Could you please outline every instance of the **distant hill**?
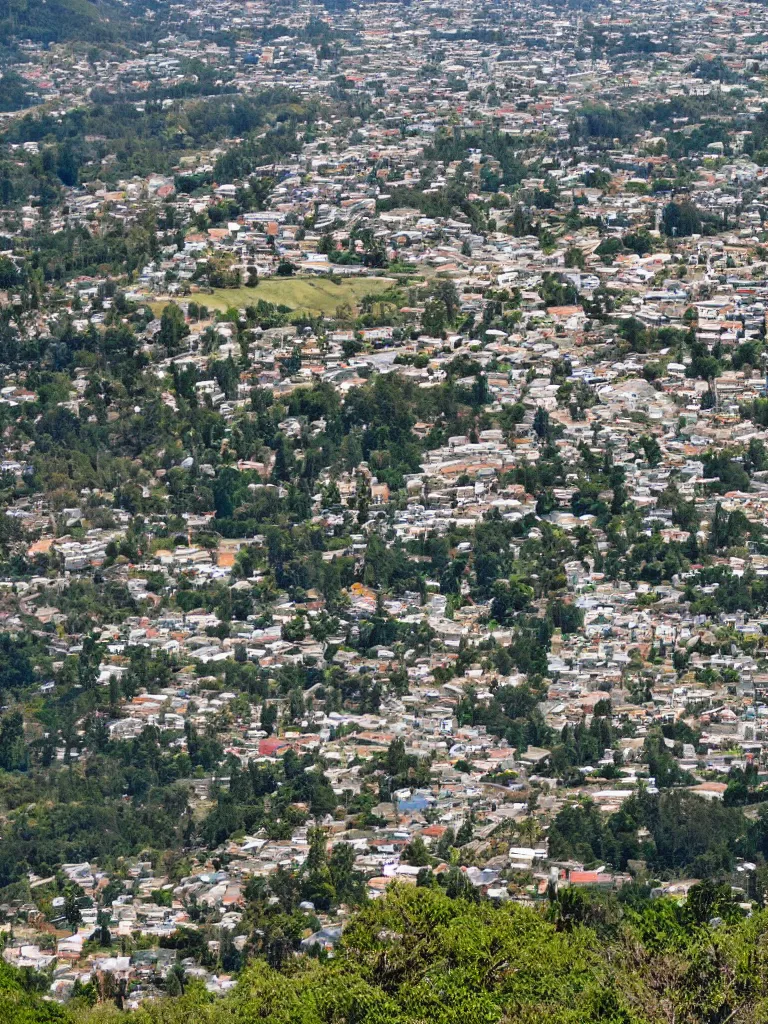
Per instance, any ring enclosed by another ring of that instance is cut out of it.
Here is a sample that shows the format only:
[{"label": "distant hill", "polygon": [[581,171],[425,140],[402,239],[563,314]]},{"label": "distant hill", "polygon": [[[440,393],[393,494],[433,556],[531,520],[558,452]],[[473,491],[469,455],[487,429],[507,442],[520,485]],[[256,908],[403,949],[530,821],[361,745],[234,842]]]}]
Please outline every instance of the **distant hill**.
[{"label": "distant hill", "polygon": [[75,39],[85,42],[99,42],[112,38],[125,17],[120,8],[108,0],[19,0],[0,0],[0,40],[11,36],[46,43]]}]

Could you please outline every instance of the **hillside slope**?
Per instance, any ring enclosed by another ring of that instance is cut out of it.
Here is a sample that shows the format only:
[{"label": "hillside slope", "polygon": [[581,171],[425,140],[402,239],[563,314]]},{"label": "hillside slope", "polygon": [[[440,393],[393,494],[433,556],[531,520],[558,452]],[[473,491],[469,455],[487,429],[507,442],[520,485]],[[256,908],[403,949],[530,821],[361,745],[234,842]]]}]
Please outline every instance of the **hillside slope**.
[{"label": "hillside slope", "polygon": [[694,890],[684,908],[669,899],[649,900],[633,885],[634,898],[622,903],[569,890],[545,911],[517,905],[499,907],[462,898],[452,899],[435,889],[398,887],[362,911],[346,931],[333,960],[289,960],[281,973],[261,961],[246,969],[233,992],[223,999],[210,996],[199,983],[187,981],[183,995],[150,1003],[125,1018],[112,1006],[71,1006],[64,1012],[38,1001],[38,1017],[26,996],[16,1009],[11,1001],[0,1002],[0,1019],[10,1024],[57,1024],[61,1016],[73,1024],[116,1024],[249,1024],[256,1019],[270,1024],[493,1024],[498,1020],[518,1024],[722,1024],[765,1020],[768,1007],[768,912],[744,920],[727,887],[706,883]]},{"label": "hillside slope", "polygon": [[12,36],[44,43],[73,39],[88,43],[114,38],[117,28],[125,24],[125,13],[109,0],[33,0],[0,0],[0,39]]}]

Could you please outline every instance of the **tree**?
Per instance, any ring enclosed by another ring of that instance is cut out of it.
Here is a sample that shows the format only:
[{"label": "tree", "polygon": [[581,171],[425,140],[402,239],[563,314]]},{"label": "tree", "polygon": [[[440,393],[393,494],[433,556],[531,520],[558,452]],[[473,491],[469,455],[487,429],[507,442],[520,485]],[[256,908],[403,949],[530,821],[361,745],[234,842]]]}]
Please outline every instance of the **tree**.
[{"label": "tree", "polygon": [[536,411],[534,415],[533,426],[534,431],[541,440],[549,435],[549,415],[547,411],[541,407],[537,407]]},{"label": "tree", "polygon": [[723,883],[717,883],[712,880],[705,880],[689,888],[686,900],[686,912],[695,924],[704,924],[716,917],[732,922],[743,916],[730,885]]},{"label": "tree", "polygon": [[643,434],[640,438],[638,443],[644,454],[647,462],[653,469],[660,464],[662,457],[662,452],[657,440],[653,437]]},{"label": "tree", "polygon": [[[510,901],[498,907],[484,899],[461,868],[453,865],[441,878],[442,891],[423,873],[417,886],[394,885],[346,922],[343,938],[332,959],[294,958],[307,918],[294,910],[298,896],[295,877],[280,869],[270,878],[270,888],[280,903],[265,911],[266,890],[249,885],[255,923],[253,941],[263,953],[241,972],[234,991],[213,1000],[198,981],[165,984],[175,999],[149,1001],[138,1011],[146,1021],[179,1024],[202,1018],[209,1024],[257,1018],[267,1024],[288,1021],[348,1021],[351,1015],[365,1024],[381,1021],[429,1021],[433,1024],[510,1019],[555,1024],[605,1024],[674,1021],[683,1024],[723,1024],[727,1021],[759,1021],[768,995],[768,983],[755,962],[768,937],[768,916],[756,912],[749,920],[719,912],[727,894],[712,888],[692,896],[696,911],[670,898],[648,899],[640,886],[623,886],[627,900],[575,888],[550,889],[548,907],[537,908]],[[81,1014],[39,998],[10,966],[0,962],[0,1017],[15,1024],[71,1024]],[[238,964],[227,943],[221,942],[221,966]],[[435,998],[435,985],[452,997]],[[712,917],[723,917],[722,925],[709,926]],[[290,971],[281,971],[290,958]]]},{"label": "tree", "polygon": [[686,237],[701,231],[702,224],[701,215],[697,206],[691,202],[686,200],[681,202],[671,202],[664,207],[662,222],[663,231],[667,236]]},{"label": "tree", "polygon": [[565,634],[577,632],[582,627],[584,619],[583,611],[574,603],[562,601],[558,599],[550,603],[547,608],[548,616],[551,620],[554,627],[559,629]]},{"label": "tree", "polygon": [[290,481],[295,463],[295,457],[293,448],[291,443],[285,435],[280,434],[277,443],[272,473],[273,477],[276,482],[285,482]]},{"label": "tree", "polygon": [[181,342],[190,332],[182,311],[179,306],[174,303],[169,303],[164,308],[161,317],[160,329],[157,336],[158,343],[164,348],[168,357],[180,352]]},{"label": "tree", "polygon": [[305,637],[305,625],[304,618],[300,616],[295,616],[292,620],[283,624],[281,632],[283,639],[292,643],[300,641]]},{"label": "tree", "polygon": [[355,852],[353,847],[350,843],[340,842],[334,846],[329,862],[331,878],[338,902],[359,904],[363,901],[365,894],[365,882],[362,873],[354,870]]},{"label": "tree", "polygon": [[79,165],[72,146],[69,141],[59,150],[57,169],[57,174],[62,183],[68,187],[73,187],[77,186],[79,178]]},{"label": "tree", "polygon": [[183,987],[178,973],[172,968],[166,976],[165,983],[165,991],[169,997],[177,997],[183,995]]},{"label": "tree", "polygon": [[9,290],[17,287],[19,280],[18,272],[14,263],[10,258],[4,256],[0,258],[0,289]]},{"label": "tree", "polygon": [[498,580],[493,584],[493,600],[491,604],[491,614],[495,620],[504,625],[508,624],[514,619],[515,615],[528,607],[534,596],[534,590],[529,584],[525,583],[521,576],[516,575],[511,577],[508,581]]},{"label": "tree", "polygon": [[453,322],[459,310],[459,295],[455,283],[449,279],[443,278],[438,278],[433,284],[431,290],[433,297],[443,304],[448,322]]},{"label": "tree", "polygon": [[336,893],[333,883],[333,877],[327,861],[327,841],[325,833],[321,828],[315,827],[309,830],[308,836],[310,847],[304,866],[305,879],[303,887],[304,898],[312,901],[317,909],[328,910],[335,903]]},{"label": "tree", "polygon": [[260,723],[261,729],[267,733],[267,736],[271,736],[274,730],[275,725],[277,721],[277,710],[275,704],[266,704],[262,706]]},{"label": "tree", "polygon": [[4,717],[0,722],[0,768],[6,771],[23,771],[27,769],[29,761],[28,751],[24,738],[23,717],[20,711],[14,711]]},{"label": "tree", "polygon": [[402,860],[406,863],[413,866],[422,867],[428,866],[431,862],[431,860],[428,849],[424,840],[420,835],[416,835],[405,848],[402,855]]},{"label": "tree", "polygon": [[445,879],[445,888],[446,896],[452,899],[464,899],[470,901],[479,901],[479,891],[475,889],[470,880],[458,865],[453,865],[446,874]]},{"label": "tree", "polygon": [[65,891],[64,897],[65,901],[64,908],[64,914],[67,921],[74,931],[82,919],[79,901],[82,895],[82,891],[76,885],[68,885]]},{"label": "tree", "polygon": [[422,315],[422,328],[425,333],[431,337],[439,337],[445,329],[447,321],[447,314],[445,305],[442,300],[435,298],[429,298],[425,304],[424,311]]},{"label": "tree", "polygon": [[576,926],[585,924],[589,919],[590,900],[588,895],[582,890],[570,887],[556,892],[550,889],[548,893],[550,905],[550,918],[558,932],[570,931]]},{"label": "tree", "polygon": [[654,778],[659,788],[666,788],[680,783],[687,780],[688,776],[681,770],[677,761],[666,745],[664,736],[659,730],[655,729],[650,731],[644,742],[644,756],[648,764],[649,775]]},{"label": "tree", "polygon": [[437,857],[443,860],[447,860],[450,856],[450,852],[453,847],[456,838],[454,830],[449,826],[440,838],[436,848]]},{"label": "tree", "polygon": [[99,934],[99,945],[103,947],[110,947],[112,943],[111,933],[109,927],[109,922],[111,916],[109,912],[102,911],[98,914]]},{"label": "tree", "polygon": [[454,846],[460,847],[465,845],[472,840],[474,833],[474,829],[472,821],[470,817],[467,817],[457,831]]}]

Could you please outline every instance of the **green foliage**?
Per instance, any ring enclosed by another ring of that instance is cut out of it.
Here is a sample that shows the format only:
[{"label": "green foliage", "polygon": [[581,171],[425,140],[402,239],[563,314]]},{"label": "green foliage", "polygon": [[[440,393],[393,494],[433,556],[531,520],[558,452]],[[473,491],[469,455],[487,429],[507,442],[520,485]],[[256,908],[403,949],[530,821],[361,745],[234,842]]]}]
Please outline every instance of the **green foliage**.
[{"label": "green foliage", "polygon": [[[708,801],[686,790],[677,789],[654,794],[642,793],[626,800],[620,809],[604,818],[590,801],[568,804],[556,816],[549,833],[551,855],[558,858],[576,857],[586,862],[607,862],[619,869],[625,869],[629,859],[645,858],[651,870],[668,875],[686,873],[696,877],[715,877],[732,869],[736,856],[751,855],[764,844],[764,820],[751,825],[739,809]],[[660,742],[655,738],[648,743],[649,768],[667,776],[661,783],[683,782],[673,758],[667,762],[659,752]],[[648,836],[641,840],[637,836],[640,829],[647,829]]]},{"label": "green foliage", "polygon": [[75,38],[86,41],[95,41],[107,39],[114,34],[113,20],[122,21],[119,5],[108,0],[101,0],[97,3],[89,0],[49,0],[45,3],[39,3],[34,0],[4,0],[0,5],[0,34],[10,33],[20,38],[28,38],[47,43]]},{"label": "green foliage", "polygon": [[[139,1024],[245,1024],[256,1015],[267,1024],[326,1024],[330,1021],[366,1024],[400,1024],[513,1021],[522,1024],[652,1024],[672,1020],[684,1024],[722,1024],[727,1020],[760,1020],[765,1011],[768,989],[759,961],[768,933],[768,915],[761,913],[743,921],[726,886],[694,886],[685,905],[666,899],[648,900],[646,891],[636,885],[623,901],[568,889],[558,892],[545,912],[518,905],[495,906],[462,897],[452,899],[431,885],[412,887],[395,886],[351,921],[332,960],[306,959],[279,972],[262,961],[246,968],[232,994],[216,1000],[191,981],[173,1001],[146,1002],[131,1018]],[[115,1019],[97,1008],[88,1018],[89,1024]],[[717,916],[724,922],[717,928],[707,923]]]},{"label": "green foliage", "polygon": [[28,977],[23,973],[14,969],[0,959],[0,1019],[6,1024],[71,1024],[72,1017],[65,1009],[52,1002],[44,1001],[35,984],[37,979],[33,976]]},{"label": "green foliage", "polygon": [[702,223],[700,212],[693,202],[689,201],[679,202],[671,202],[664,209],[662,223],[664,232],[668,235],[678,237],[684,237],[700,232]]},{"label": "green foliage", "polygon": [[0,112],[17,111],[33,105],[35,101],[29,97],[30,85],[19,75],[13,72],[5,72],[0,80]]}]

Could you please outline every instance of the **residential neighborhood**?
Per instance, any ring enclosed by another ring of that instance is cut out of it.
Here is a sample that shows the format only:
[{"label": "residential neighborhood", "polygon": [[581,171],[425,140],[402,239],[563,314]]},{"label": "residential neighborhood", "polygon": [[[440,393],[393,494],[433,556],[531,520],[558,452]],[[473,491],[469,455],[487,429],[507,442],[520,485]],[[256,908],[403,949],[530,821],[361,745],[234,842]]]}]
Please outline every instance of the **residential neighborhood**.
[{"label": "residential neighborhood", "polygon": [[205,2],[132,6],[80,39],[26,22],[1,49],[0,129],[0,932],[4,962],[43,977],[40,987],[54,1002],[135,1010],[194,981],[224,997],[255,958],[281,970],[294,958],[332,959],[355,913],[399,885],[544,910],[572,889],[615,900],[668,898],[683,906],[692,886],[717,881],[744,917],[760,910],[768,881],[768,546],[768,47],[761,4],[588,4]]}]

